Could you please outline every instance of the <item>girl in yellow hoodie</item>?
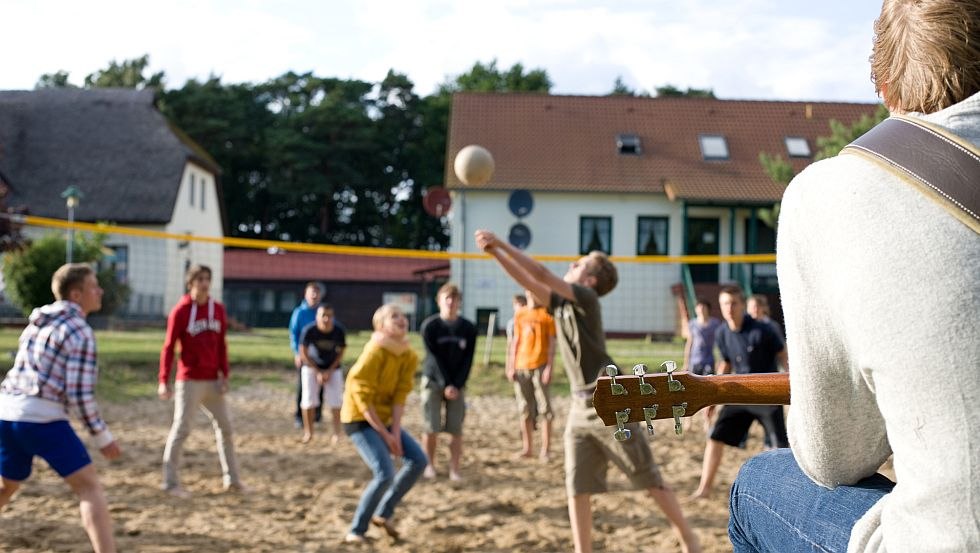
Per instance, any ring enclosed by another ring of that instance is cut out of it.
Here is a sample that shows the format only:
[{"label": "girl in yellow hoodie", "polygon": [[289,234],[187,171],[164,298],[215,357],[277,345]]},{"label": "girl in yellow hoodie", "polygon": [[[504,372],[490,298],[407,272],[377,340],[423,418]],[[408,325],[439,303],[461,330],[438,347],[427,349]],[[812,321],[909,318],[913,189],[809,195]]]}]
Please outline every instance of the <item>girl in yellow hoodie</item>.
[{"label": "girl in yellow hoodie", "polygon": [[[350,530],[344,540],[349,543],[363,543],[369,524],[381,527],[392,538],[398,539],[398,533],[391,522],[394,510],[402,498],[413,486],[428,464],[428,459],[416,441],[400,427],[406,399],[413,386],[414,375],[418,366],[418,355],[410,347],[407,339],[408,321],[400,309],[392,304],[385,304],[376,311],[372,320],[375,331],[357,361],[348,373],[341,412],[341,419],[345,432],[351,439],[363,460],[373,472],[373,477],[362,493]],[[402,465],[396,474],[392,456],[402,457]]]}]

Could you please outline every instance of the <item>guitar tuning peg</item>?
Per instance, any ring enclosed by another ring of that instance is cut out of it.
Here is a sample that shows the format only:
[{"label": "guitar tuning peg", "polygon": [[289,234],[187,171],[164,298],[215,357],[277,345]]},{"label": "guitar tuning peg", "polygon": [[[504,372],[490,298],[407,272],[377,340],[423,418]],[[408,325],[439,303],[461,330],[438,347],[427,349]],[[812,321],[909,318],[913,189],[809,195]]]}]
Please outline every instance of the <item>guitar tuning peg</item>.
[{"label": "guitar tuning peg", "polygon": [[622,411],[615,412],[617,428],[613,435],[616,440],[621,442],[630,439],[631,435],[631,430],[625,428],[625,424],[629,422],[629,415],[631,411],[631,408],[627,408]]},{"label": "guitar tuning peg", "polygon": [[657,403],[653,405],[648,407],[643,407],[644,419],[646,423],[647,428],[649,435],[654,436],[654,430],[652,422],[656,417],[656,412],[659,406]]},{"label": "guitar tuning peg", "polygon": [[619,370],[617,366],[611,364],[606,366],[605,371],[607,375],[611,378],[611,395],[626,395],[627,391],[623,385],[616,382],[616,377],[619,373]]},{"label": "guitar tuning peg", "polygon": [[665,369],[668,377],[668,390],[671,392],[683,391],[686,389],[681,382],[674,379],[673,380],[672,373],[676,371],[677,367],[676,363],[672,360],[667,360],[661,364],[661,367]]},{"label": "guitar tuning peg", "polygon": [[685,402],[679,405],[672,405],[672,413],[675,423],[675,435],[681,435],[683,431],[680,419],[681,417],[685,416],[687,403]]},{"label": "guitar tuning peg", "polygon": [[646,395],[655,394],[656,391],[652,385],[645,381],[644,376],[647,371],[647,366],[641,363],[633,366],[633,374],[639,377],[639,386],[641,395]]}]

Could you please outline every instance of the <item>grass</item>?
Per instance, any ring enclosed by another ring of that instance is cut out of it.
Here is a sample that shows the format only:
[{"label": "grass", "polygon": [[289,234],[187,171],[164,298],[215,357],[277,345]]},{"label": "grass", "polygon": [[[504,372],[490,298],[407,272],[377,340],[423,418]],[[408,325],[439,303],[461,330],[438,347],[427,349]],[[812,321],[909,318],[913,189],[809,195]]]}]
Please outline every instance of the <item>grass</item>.
[{"label": "grass", "polygon": [[[100,377],[97,393],[99,397],[109,401],[119,402],[155,396],[160,352],[164,337],[162,328],[119,331],[100,331],[96,333],[99,355]],[[231,333],[228,337],[229,356],[233,374],[232,385],[239,386],[260,383],[291,389],[295,384],[287,329],[256,329],[246,333]],[[513,389],[504,376],[505,338],[496,336],[492,341],[488,364],[486,362],[486,337],[478,338],[475,361],[467,387],[470,395],[512,395]],[[640,339],[612,339],[607,341],[607,350],[625,373],[638,363],[644,363],[652,370],[657,370],[663,361],[671,359],[681,363],[684,342],[651,342]],[[371,333],[364,331],[349,333],[343,364],[348,367],[354,363]],[[3,327],[0,331],[0,351],[7,350],[12,361],[21,329]],[[556,354],[556,364],[552,392],[557,395],[568,395],[568,381],[561,364],[560,355]],[[409,336],[413,347],[422,355],[423,349],[419,335],[414,333]]]}]

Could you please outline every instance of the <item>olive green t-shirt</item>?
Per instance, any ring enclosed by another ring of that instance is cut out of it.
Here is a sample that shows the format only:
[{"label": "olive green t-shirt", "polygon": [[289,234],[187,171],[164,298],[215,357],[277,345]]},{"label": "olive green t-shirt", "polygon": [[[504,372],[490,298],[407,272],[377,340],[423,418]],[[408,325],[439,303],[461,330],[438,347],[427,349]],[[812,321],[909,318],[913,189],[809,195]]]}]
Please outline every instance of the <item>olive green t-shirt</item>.
[{"label": "olive green t-shirt", "polygon": [[563,362],[573,392],[588,391],[593,389],[598,376],[605,366],[614,363],[606,351],[599,298],[595,291],[590,288],[572,284],[574,300],[568,300],[553,292],[550,299],[549,311],[554,318],[557,332],[557,339]]}]

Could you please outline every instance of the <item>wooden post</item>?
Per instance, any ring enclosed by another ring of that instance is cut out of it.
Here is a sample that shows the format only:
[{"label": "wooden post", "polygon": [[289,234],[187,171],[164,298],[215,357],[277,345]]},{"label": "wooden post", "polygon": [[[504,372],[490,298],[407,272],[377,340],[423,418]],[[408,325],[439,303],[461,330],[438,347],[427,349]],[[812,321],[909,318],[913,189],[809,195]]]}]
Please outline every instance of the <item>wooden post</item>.
[{"label": "wooden post", "polygon": [[483,365],[487,369],[490,365],[490,361],[492,350],[494,336],[496,313],[492,311],[489,315],[488,322],[485,348]]}]

